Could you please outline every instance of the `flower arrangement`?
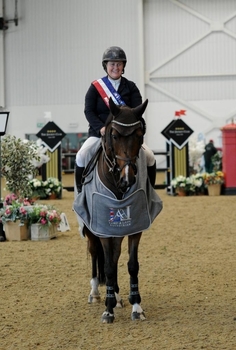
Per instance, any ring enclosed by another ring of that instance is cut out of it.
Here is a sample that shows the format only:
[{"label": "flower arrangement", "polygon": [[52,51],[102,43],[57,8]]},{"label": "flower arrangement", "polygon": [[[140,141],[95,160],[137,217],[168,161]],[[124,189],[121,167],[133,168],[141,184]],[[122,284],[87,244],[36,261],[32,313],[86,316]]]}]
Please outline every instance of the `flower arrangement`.
[{"label": "flower arrangement", "polygon": [[191,184],[188,177],[182,176],[184,175],[180,175],[176,177],[177,178],[172,179],[171,184],[174,188],[181,189],[185,189],[183,190],[188,191],[191,185]]},{"label": "flower arrangement", "polygon": [[201,164],[201,159],[205,149],[205,145],[203,141],[204,140],[198,141],[196,138],[192,137],[189,140],[189,161],[190,165],[194,172],[195,171],[200,171],[202,167]]},{"label": "flower arrangement", "polygon": [[39,224],[43,226],[59,225],[61,221],[61,217],[59,211],[53,207],[44,205],[36,205],[32,207],[32,208],[29,212],[29,224]]},{"label": "flower arrangement", "polygon": [[34,204],[34,200],[30,198],[19,198],[16,194],[12,193],[10,194],[8,194],[5,198],[3,204],[5,207],[11,205],[15,202],[21,203],[24,206],[30,206]]},{"label": "flower arrangement", "polygon": [[181,189],[185,191],[186,193],[190,195],[204,193],[205,188],[203,175],[199,173],[195,174],[193,174],[189,177],[187,177],[180,175],[177,177],[173,179],[172,178],[171,184],[173,187],[174,188],[178,191]]},{"label": "flower arrangement", "polygon": [[203,174],[199,173],[195,174],[194,174],[189,177],[189,182],[191,183],[190,190],[190,194],[204,194],[205,190],[204,180],[203,178]]},{"label": "flower arrangement", "polygon": [[33,179],[29,181],[30,189],[31,187],[32,197],[35,198],[39,198],[43,199],[47,198],[48,195],[46,189],[46,183],[45,186],[43,181],[36,178],[33,178]]},{"label": "flower arrangement", "polygon": [[28,211],[23,204],[24,203],[21,203],[16,200],[17,201],[13,201],[12,204],[5,206],[0,210],[0,223],[1,221],[4,225],[7,222],[12,221],[10,222],[15,222],[19,220],[19,226],[23,226],[27,221],[29,216],[29,212]]},{"label": "flower arrangement", "polygon": [[223,172],[219,171],[210,174],[208,173],[200,173],[194,174],[189,177],[187,177],[180,175],[171,181],[171,185],[177,190],[182,189],[188,194],[190,195],[197,194],[204,194],[207,187],[212,184],[223,184],[224,182],[224,176]]},{"label": "flower arrangement", "polygon": [[33,198],[34,197],[38,197],[42,199],[49,197],[50,195],[54,193],[58,198],[60,194],[62,189],[62,183],[56,178],[50,177],[45,181],[40,180],[36,178],[35,178],[29,181],[29,184],[31,188]]},{"label": "flower arrangement", "polygon": [[50,157],[46,154],[47,150],[47,147],[44,146],[41,139],[39,139],[36,141],[37,149],[37,155],[38,155],[37,159],[34,159],[33,162],[34,166],[38,168],[40,168],[43,164],[47,163],[50,159]]},{"label": "flower arrangement", "polygon": [[206,187],[213,184],[223,184],[224,182],[224,175],[222,171],[217,171],[213,173],[207,173],[203,174],[204,183]]},{"label": "flower arrangement", "polygon": [[57,195],[58,196],[61,192],[62,188],[62,184],[61,183],[57,178],[49,177],[46,181],[46,186],[48,194],[49,195],[53,194],[53,193]]}]

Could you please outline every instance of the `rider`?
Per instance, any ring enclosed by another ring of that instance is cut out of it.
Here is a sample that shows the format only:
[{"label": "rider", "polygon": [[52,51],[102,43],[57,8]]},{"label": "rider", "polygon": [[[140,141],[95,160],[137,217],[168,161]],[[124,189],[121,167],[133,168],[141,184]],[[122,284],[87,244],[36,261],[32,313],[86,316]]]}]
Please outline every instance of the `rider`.
[{"label": "rider", "polygon": [[[105,123],[110,111],[108,105],[108,97],[112,95],[115,99],[117,104],[121,104],[126,105],[131,108],[135,108],[142,103],[142,98],[140,92],[135,83],[121,76],[123,75],[127,60],[125,52],[119,47],[113,46],[105,50],[102,59],[102,65],[108,76],[105,77],[92,82],[85,96],[85,107],[84,112],[89,124],[88,138],[78,152],[76,156],[75,175],[75,180],[78,192],[81,192],[82,186],[81,182],[85,164],[85,158],[88,148],[92,147],[98,138],[105,135]],[[144,142],[142,146],[145,151],[147,159],[147,169],[149,178],[152,185],[154,188],[156,175],[156,161],[153,153]]]}]

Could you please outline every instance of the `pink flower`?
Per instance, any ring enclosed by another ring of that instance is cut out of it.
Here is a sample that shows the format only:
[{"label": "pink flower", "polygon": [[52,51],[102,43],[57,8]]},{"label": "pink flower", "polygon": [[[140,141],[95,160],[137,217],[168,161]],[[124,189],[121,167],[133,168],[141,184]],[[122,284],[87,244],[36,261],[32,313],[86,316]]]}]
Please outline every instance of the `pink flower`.
[{"label": "pink flower", "polygon": [[51,215],[48,216],[49,220],[49,221],[53,221],[54,217],[55,216],[51,214]]},{"label": "pink flower", "polygon": [[41,218],[40,223],[43,225],[47,224],[47,222],[45,218]]},{"label": "pink flower", "polygon": [[7,208],[5,212],[6,215],[10,215],[11,213],[11,209],[9,208]]},{"label": "pink flower", "polygon": [[8,194],[5,198],[4,202],[4,206],[9,205],[11,205],[14,200],[15,202],[18,198],[13,192],[12,194]]},{"label": "pink flower", "polygon": [[28,212],[24,209],[26,208],[20,207],[20,213],[24,215],[28,214],[26,213]]}]

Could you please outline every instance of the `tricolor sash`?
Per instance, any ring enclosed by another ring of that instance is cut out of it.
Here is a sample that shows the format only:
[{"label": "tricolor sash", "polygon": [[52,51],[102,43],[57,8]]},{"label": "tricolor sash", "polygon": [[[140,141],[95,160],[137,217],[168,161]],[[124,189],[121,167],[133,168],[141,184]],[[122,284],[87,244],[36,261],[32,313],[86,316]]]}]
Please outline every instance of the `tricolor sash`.
[{"label": "tricolor sash", "polygon": [[101,78],[92,82],[92,83],[95,87],[99,93],[106,105],[109,107],[109,98],[111,97],[114,103],[118,105],[125,105],[125,103],[122,99],[120,95],[115,89],[109,80],[107,76],[102,78]]}]

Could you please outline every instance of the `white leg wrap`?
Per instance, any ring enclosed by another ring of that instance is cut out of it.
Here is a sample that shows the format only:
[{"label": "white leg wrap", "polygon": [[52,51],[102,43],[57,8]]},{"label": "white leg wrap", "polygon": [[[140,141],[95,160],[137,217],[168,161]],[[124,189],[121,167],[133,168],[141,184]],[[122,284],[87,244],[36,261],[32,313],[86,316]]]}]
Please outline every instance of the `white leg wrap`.
[{"label": "white leg wrap", "polygon": [[142,313],[143,311],[140,305],[136,303],[132,306],[132,312],[135,312]]},{"label": "white leg wrap", "polygon": [[140,305],[136,303],[136,304],[133,305],[132,310],[131,319],[134,320],[140,320],[142,321],[146,319],[144,312]]},{"label": "white leg wrap", "polygon": [[91,287],[91,291],[90,294],[93,295],[99,295],[98,286],[99,286],[99,282],[97,276],[96,278],[92,278],[90,282]]},{"label": "white leg wrap", "polygon": [[98,278],[93,278],[93,280],[92,278],[90,282],[91,288],[91,289],[88,299],[88,303],[92,303],[99,302],[100,300],[100,294],[98,289],[99,281],[98,283]]}]

